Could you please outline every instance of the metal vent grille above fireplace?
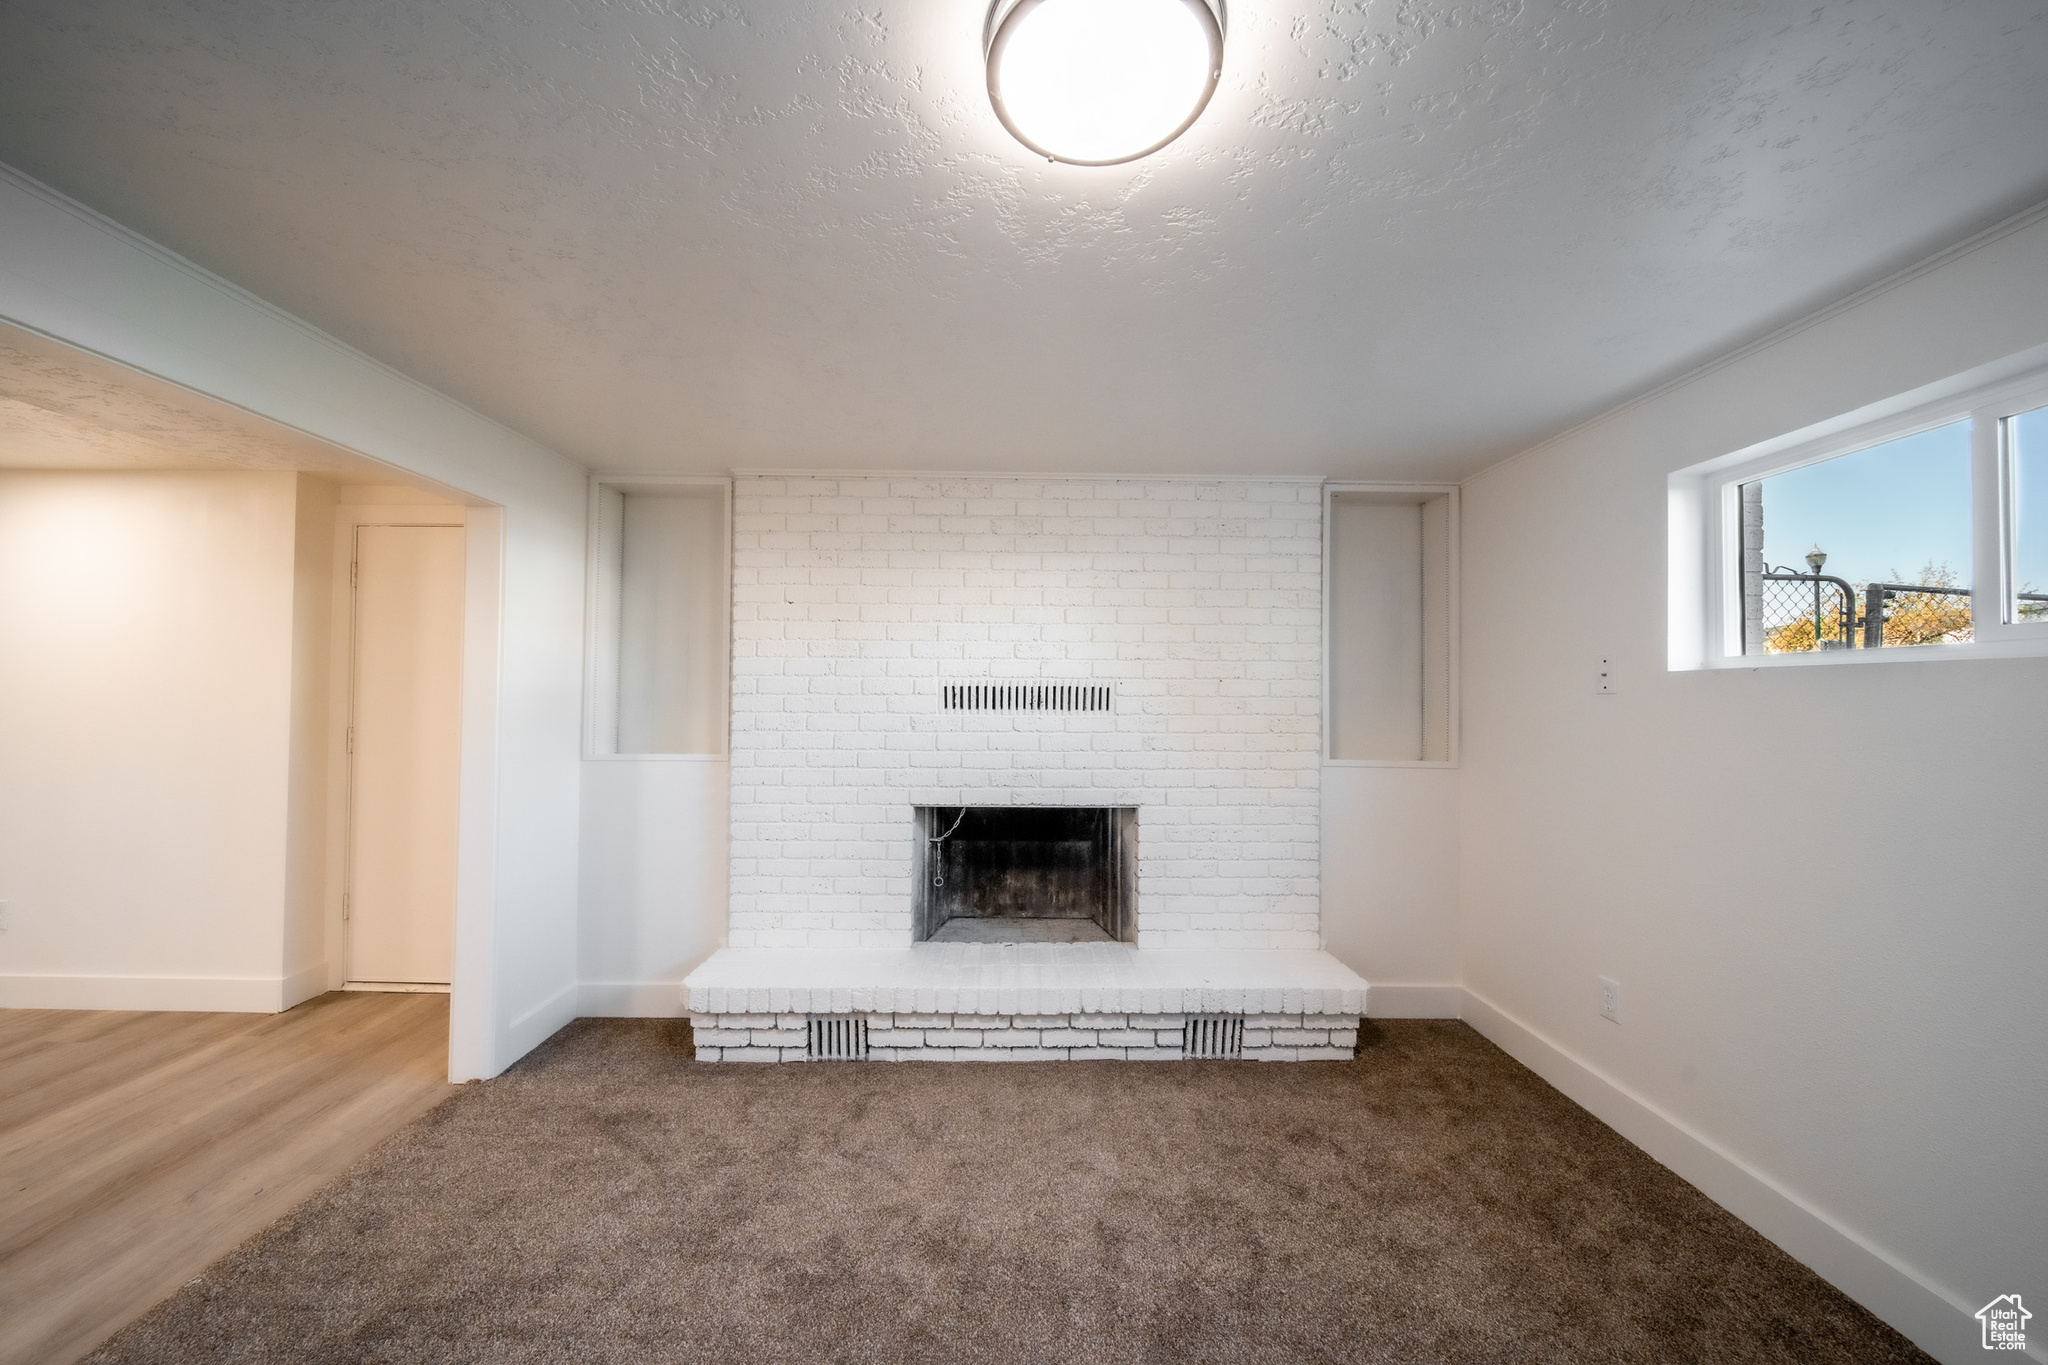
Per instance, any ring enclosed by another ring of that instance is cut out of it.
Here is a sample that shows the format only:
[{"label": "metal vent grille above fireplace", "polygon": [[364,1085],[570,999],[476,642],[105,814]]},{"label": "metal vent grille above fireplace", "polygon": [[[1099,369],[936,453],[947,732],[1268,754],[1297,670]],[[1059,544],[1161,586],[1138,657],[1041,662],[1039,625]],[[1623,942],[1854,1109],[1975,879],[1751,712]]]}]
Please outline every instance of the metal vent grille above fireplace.
[{"label": "metal vent grille above fireplace", "polygon": [[948,684],[943,687],[943,710],[988,711],[1106,712],[1112,710],[1113,690],[1112,684],[1024,683],[977,683],[973,684]]}]

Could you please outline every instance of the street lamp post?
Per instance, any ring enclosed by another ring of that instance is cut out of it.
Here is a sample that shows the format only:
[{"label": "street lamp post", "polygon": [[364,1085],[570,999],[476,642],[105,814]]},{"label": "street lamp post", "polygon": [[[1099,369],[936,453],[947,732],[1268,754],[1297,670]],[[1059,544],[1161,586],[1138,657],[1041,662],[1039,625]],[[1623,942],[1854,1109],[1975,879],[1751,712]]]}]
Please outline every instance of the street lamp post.
[{"label": "street lamp post", "polygon": [[1815,634],[1813,649],[1819,652],[1823,647],[1823,613],[1820,575],[1828,556],[1816,546],[1804,557],[1812,575],[1813,609],[1813,619]]}]

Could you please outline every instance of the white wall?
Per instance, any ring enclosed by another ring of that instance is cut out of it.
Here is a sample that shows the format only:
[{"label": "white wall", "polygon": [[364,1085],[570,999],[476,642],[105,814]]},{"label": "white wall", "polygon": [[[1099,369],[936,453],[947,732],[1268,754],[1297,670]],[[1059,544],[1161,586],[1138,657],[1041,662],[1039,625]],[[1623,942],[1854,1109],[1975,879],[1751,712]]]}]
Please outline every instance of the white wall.
[{"label": "white wall", "polygon": [[1374,1017],[1458,1017],[1462,1004],[1458,940],[1459,770],[1451,768],[1393,767],[1326,764],[1322,769],[1321,803],[1322,938],[1324,948],[1371,983],[1369,1010]]},{"label": "white wall", "polygon": [[0,793],[0,897],[12,902],[0,949],[0,1006],[278,1010],[321,988],[318,932],[309,939],[294,914],[308,900],[317,929],[318,877],[304,874],[305,846],[287,835],[307,825],[318,843],[318,782],[301,773],[301,729],[290,705],[295,671],[322,671],[296,647],[296,476],[289,473],[0,473]]},{"label": "white wall", "polygon": [[294,1004],[338,982],[338,955],[329,956],[333,935],[330,881],[341,847],[335,814],[346,792],[335,789],[333,662],[334,571],[334,521],[339,489],[328,481],[304,475],[296,476],[288,777],[289,807],[286,835],[286,883],[283,946],[286,975],[297,983],[284,1002]]},{"label": "white wall", "polygon": [[[1418,760],[1444,761],[1452,754],[1455,712],[1452,624],[1452,496],[1332,489],[1326,534],[1327,742],[1321,781],[1323,947],[1372,983],[1368,1008],[1375,1017],[1457,1017],[1462,1009],[1457,929],[1458,773],[1454,768],[1417,766]],[[1364,758],[1399,761],[1408,767],[1353,762]]]},{"label": "white wall", "polygon": [[678,1016],[684,1012],[681,979],[724,943],[727,922],[730,764],[724,759],[675,758],[586,760],[583,775],[582,925],[578,956],[582,983],[579,1013],[586,1015]]},{"label": "white wall", "polygon": [[[2041,854],[2048,789],[2048,659],[1670,673],[1665,667],[1666,477],[1670,472],[2048,341],[2048,222],[2034,222],[1475,479],[1465,487],[1462,958],[1471,1019],[1549,1077],[1947,1361],[1979,1358],[1973,1310],[2006,1291],[2048,1303],[2048,898]],[[1596,1015],[1596,975],[1623,982],[1625,1023]],[[1531,610],[1530,582],[1568,584],[1567,609]],[[1595,695],[1595,664],[1605,655],[1618,664],[1618,694]]]},{"label": "white wall", "polygon": [[455,984],[451,1006],[451,1071],[458,1079],[495,1074],[574,1015],[577,993],[577,862],[585,499],[585,471],[19,174],[0,167],[0,318],[143,371],[470,495],[463,806]]}]

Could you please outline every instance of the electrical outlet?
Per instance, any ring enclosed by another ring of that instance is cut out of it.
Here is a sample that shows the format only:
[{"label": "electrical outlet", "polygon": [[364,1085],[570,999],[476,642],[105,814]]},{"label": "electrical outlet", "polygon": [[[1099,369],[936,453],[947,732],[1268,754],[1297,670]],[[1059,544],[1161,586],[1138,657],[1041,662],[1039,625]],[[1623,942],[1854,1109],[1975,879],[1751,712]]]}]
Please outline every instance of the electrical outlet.
[{"label": "electrical outlet", "polygon": [[1622,1022],[1622,997],[1621,986],[1617,979],[1603,976],[1599,978],[1599,1012],[1601,1016],[1618,1024]]},{"label": "electrical outlet", "polygon": [[1596,684],[1596,692],[1601,695],[1613,695],[1616,690],[1613,662],[1610,658],[1602,658],[1599,662]]}]

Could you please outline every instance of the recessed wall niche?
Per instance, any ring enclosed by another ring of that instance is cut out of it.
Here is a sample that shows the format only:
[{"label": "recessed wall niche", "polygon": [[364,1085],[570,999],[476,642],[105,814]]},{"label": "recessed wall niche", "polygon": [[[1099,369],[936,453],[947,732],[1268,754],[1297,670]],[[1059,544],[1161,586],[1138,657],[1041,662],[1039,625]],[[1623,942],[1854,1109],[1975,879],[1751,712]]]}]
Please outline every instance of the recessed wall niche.
[{"label": "recessed wall niche", "polygon": [[1456,489],[1440,487],[1408,488],[1333,486],[1327,494],[1325,549],[1325,757],[1330,760],[1402,764],[1447,764],[1455,760],[1455,635]]},{"label": "recessed wall niche", "polygon": [[600,479],[592,483],[590,605],[591,701],[586,748],[592,757],[720,756],[727,752],[730,639],[730,484],[723,479]]}]

